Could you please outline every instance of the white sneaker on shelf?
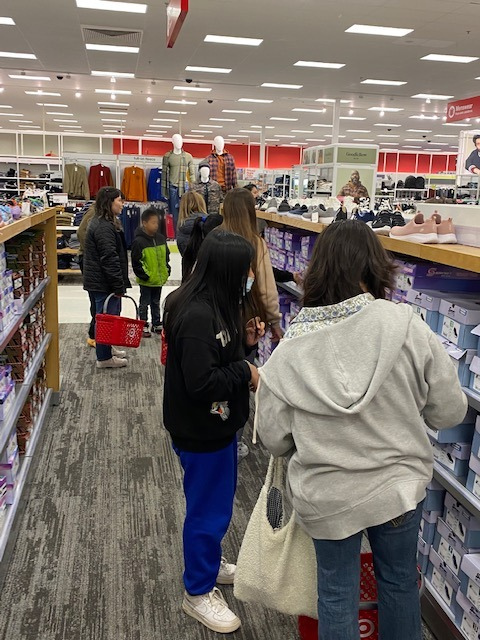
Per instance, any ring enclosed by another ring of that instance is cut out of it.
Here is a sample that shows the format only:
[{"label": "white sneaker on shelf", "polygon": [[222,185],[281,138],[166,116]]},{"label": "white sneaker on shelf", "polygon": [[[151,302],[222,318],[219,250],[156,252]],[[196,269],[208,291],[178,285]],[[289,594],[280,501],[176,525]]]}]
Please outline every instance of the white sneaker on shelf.
[{"label": "white sneaker on shelf", "polygon": [[126,359],[115,357],[117,356],[112,356],[112,358],[104,361],[98,361],[97,359],[96,365],[97,369],[118,368],[125,367],[128,365],[128,361]]},{"label": "white sneaker on shelf", "polygon": [[238,462],[239,462],[249,455],[249,448],[244,442],[240,441],[237,444],[237,454]]},{"label": "white sneaker on shelf", "polygon": [[222,556],[219,572],[217,578],[217,583],[223,585],[229,585],[234,584],[234,581],[236,569],[236,565],[234,564],[228,563],[226,559]]},{"label": "white sneaker on shelf", "polygon": [[229,608],[218,588],[214,588],[211,592],[199,596],[195,596],[185,593],[182,606],[184,612],[198,621],[211,630],[220,633],[231,633],[240,628],[241,624],[240,620]]},{"label": "white sneaker on shelf", "polygon": [[123,359],[125,359],[127,354],[126,355],[126,351],[118,349],[117,348],[112,346],[112,356]]}]

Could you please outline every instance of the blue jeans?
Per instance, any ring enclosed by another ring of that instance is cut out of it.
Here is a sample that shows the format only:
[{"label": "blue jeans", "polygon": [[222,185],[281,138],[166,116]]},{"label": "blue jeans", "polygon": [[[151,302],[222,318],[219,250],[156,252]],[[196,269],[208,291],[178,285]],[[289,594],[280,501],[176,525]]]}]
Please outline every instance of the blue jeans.
[{"label": "blue jeans", "polygon": [[174,221],[174,229],[176,235],[179,216],[180,199],[178,186],[171,185],[170,183],[169,188],[168,204],[170,213],[173,217]]},{"label": "blue jeans", "polygon": [[185,564],[184,577],[185,590],[192,595],[202,595],[210,592],[214,588],[219,571],[222,553],[221,544],[230,524],[237,481],[237,442],[235,437],[229,446],[219,451],[204,453],[197,453],[182,451],[174,447],[184,471],[184,492],[186,500],[186,513],[183,532],[184,562]]},{"label": "blue jeans", "polygon": [[[368,536],[373,553],[375,574],[378,590],[379,640],[422,640],[420,604],[416,553],[423,502],[418,505],[416,510],[407,513],[394,520],[367,530]],[[343,540],[314,540],[318,571],[318,595],[319,639],[324,640],[360,640],[358,617],[360,594],[360,554],[363,531]]]},{"label": "blue jeans", "polygon": [[[112,358],[112,349],[110,345],[98,344],[97,341],[96,348],[96,356],[98,361],[104,361]],[[90,294],[94,299],[96,307],[96,313],[103,313],[104,304],[107,298],[110,294],[103,292],[90,292]],[[112,297],[109,302],[107,310],[107,313],[113,315],[120,315],[121,309],[121,298],[116,297]]]}]

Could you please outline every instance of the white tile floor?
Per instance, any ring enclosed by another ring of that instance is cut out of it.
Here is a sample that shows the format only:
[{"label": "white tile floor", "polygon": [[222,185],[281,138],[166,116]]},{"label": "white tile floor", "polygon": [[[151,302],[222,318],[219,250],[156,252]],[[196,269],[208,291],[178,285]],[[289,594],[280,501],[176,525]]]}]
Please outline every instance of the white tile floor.
[{"label": "white tile floor", "polygon": [[[83,290],[80,276],[78,276],[78,285],[63,285],[58,287],[59,317],[59,323],[90,323],[89,300],[87,292]],[[172,269],[170,278],[177,281],[181,280],[181,258],[179,253],[171,253],[170,260]],[[124,301],[122,315],[133,317],[134,313],[132,308],[134,304]],[[133,288],[127,293],[135,299],[138,305],[139,297],[139,286],[132,280]],[[162,290],[162,302],[169,293],[176,289],[176,287],[166,285]]]}]

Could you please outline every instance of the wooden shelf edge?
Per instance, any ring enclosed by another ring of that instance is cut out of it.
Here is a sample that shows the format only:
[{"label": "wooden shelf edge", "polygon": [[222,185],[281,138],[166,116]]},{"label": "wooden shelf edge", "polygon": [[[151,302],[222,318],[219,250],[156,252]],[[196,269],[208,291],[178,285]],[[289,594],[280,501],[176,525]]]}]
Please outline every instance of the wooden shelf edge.
[{"label": "wooden shelf edge", "polygon": [[57,211],[56,208],[49,208],[42,211],[23,218],[7,226],[0,229],[0,243],[3,243],[23,232],[42,223],[55,216]]},{"label": "wooden shelf edge", "polygon": [[57,255],[77,255],[79,251],[79,249],[65,248],[63,249],[57,249]]},{"label": "wooden shelf edge", "polygon": [[60,269],[62,270],[58,270],[58,275],[75,275],[77,274],[82,275],[82,273],[80,269]]}]

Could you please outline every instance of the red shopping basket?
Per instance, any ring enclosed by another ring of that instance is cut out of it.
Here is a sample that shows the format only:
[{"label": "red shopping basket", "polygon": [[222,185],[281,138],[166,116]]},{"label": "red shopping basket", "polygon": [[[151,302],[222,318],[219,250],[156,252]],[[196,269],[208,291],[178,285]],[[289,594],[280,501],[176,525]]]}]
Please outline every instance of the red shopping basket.
[{"label": "red shopping basket", "polygon": [[111,294],[105,301],[102,314],[96,314],[96,343],[117,346],[138,348],[140,344],[145,322],[139,319],[138,308],[134,299],[129,296],[122,296],[133,301],[136,311],[136,319],[127,318],[106,313],[110,299],[115,295]]}]

